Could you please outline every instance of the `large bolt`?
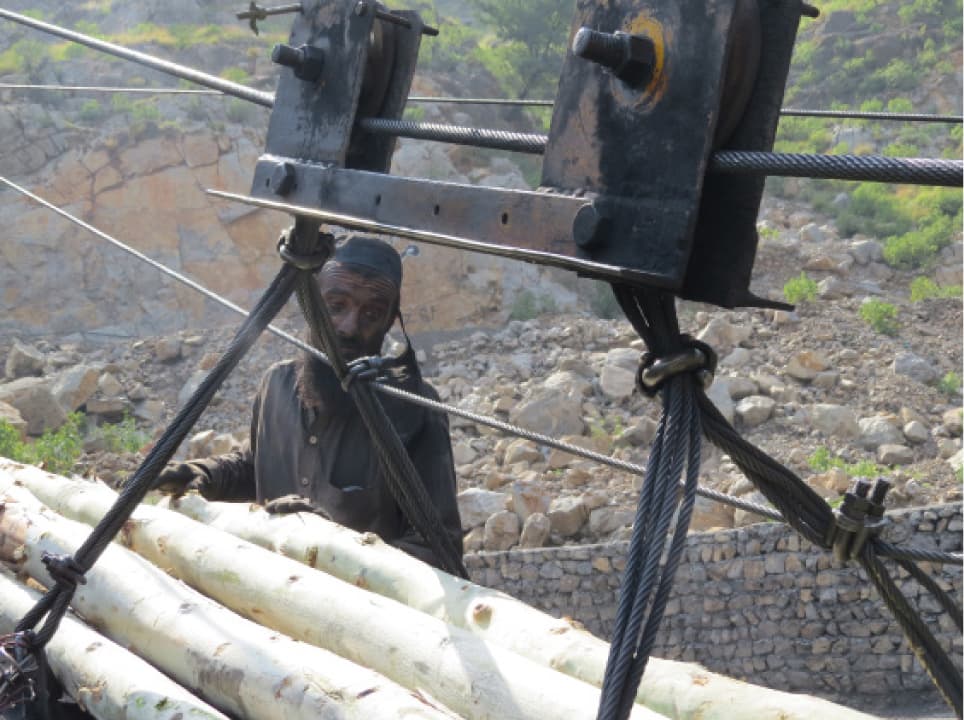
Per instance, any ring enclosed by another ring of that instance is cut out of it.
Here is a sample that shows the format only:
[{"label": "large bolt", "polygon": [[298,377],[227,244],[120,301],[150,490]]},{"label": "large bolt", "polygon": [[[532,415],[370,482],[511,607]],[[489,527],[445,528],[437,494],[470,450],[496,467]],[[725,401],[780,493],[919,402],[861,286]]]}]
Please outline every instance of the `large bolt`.
[{"label": "large bolt", "polygon": [[308,45],[301,45],[298,49],[285,44],[276,44],[272,52],[272,62],[291,68],[295,76],[303,81],[314,82],[320,79],[324,66],[324,52],[319,48]]},{"label": "large bolt", "polygon": [[575,35],[572,45],[572,50],[575,55],[610,69],[616,77],[634,88],[646,85],[652,77],[655,60],[654,44],[650,38],[642,36],[632,35],[619,31],[612,33],[599,32],[583,26]]},{"label": "large bolt", "polygon": [[573,239],[577,246],[585,250],[589,250],[597,246],[604,241],[611,227],[611,221],[600,213],[598,209],[592,204],[587,203],[578,210],[573,221],[572,229]]},{"label": "large bolt", "polygon": [[282,197],[288,195],[294,188],[296,184],[296,175],[295,170],[292,164],[287,162],[280,162],[275,165],[269,180],[269,186],[273,193]]}]

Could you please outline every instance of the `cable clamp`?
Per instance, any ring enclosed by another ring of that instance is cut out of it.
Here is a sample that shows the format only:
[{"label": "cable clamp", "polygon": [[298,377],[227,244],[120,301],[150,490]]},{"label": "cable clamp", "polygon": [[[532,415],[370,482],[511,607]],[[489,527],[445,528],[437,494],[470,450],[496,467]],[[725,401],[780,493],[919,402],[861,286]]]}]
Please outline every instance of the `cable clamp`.
[{"label": "cable clamp", "polygon": [[382,372],[395,363],[393,359],[380,356],[369,356],[356,359],[347,364],[347,372],[341,380],[342,389],[347,392],[356,380],[367,381],[375,381],[387,379]]},{"label": "cable clamp", "polygon": [[41,554],[41,560],[51,578],[59,585],[73,593],[78,584],[86,584],[87,581],[83,569],[72,555],[66,554],[52,554],[46,551]]},{"label": "cable clamp", "polygon": [[36,696],[33,675],[38,669],[38,663],[32,651],[32,631],[23,631],[0,636],[0,713],[10,710],[23,703],[31,702]]},{"label": "cable clamp", "polygon": [[636,388],[652,398],[664,383],[671,378],[682,373],[694,373],[705,391],[712,384],[717,362],[716,352],[708,345],[687,335],[681,335],[684,346],[683,350],[660,358],[649,352],[643,354],[636,376]]},{"label": "cable clamp", "polygon": [[277,244],[277,250],[283,261],[303,271],[317,271],[330,259],[332,250],[329,244],[323,243],[322,248],[316,252],[307,254],[299,253],[292,249],[290,242],[293,228],[282,233]]},{"label": "cable clamp", "polygon": [[834,513],[835,520],[830,537],[834,555],[840,562],[856,559],[861,553],[868,540],[877,536],[884,525],[884,499],[892,484],[884,478],[879,478],[872,484],[868,479],[860,478],[855,481],[851,490],[846,493],[842,504]]}]

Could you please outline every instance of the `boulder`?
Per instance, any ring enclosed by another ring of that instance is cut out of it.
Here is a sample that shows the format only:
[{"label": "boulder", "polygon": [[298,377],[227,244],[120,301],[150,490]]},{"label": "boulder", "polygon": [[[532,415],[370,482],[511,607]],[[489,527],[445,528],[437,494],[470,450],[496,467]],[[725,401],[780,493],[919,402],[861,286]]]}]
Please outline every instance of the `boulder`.
[{"label": "boulder", "polygon": [[960,408],[953,408],[942,413],[942,423],[949,433],[956,438],[962,436],[962,417],[964,414]]},{"label": "boulder", "polygon": [[883,260],[883,246],[880,242],[873,240],[862,240],[851,243],[848,251],[858,265],[867,265],[872,262],[879,262]]},{"label": "boulder", "polygon": [[136,403],[133,412],[133,417],[150,425],[154,425],[159,424],[164,414],[165,405],[162,401],[156,400],[144,400],[144,401]]},{"label": "boulder", "polygon": [[489,551],[502,551],[507,550],[519,542],[521,526],[519,517],[511,511],[504,510],[494,514],[487,519],[484,526],[483,541],[483,549]]},{"label": "boulder", "polygon": [[484,526],[479,526],[471,529],[464,535],[463,542],[464,552],[469,553],[478,552],[482,550],[484,545]]},{"label": "boulder", "polygon": [[97,416],[104,421],[112,423],[121,421],[131,410],[131,406],[128,400],[122,397],[111,397],[107,398],[93,397],[86,404],[86,409],[88,414]]},{"label": "boulder", "polygon": [[100,373],[97,368],[87,365],[76,365],[61,373],[55,377],[52,391],[59,404],[68,412],[75,411],[86,403],[97,389]]},{"label": "boulder", "polygon": [[505,465],[511,465],[520,462],[531,463],[543,461],[543,456],[537,445],[531,441],[521,438],[511,441],[506,448],[503,463]]},{"label": "boulder", "polygon": [[15,408],[27,424],[27,434],[35,436],[41,435],[45,430],[56,430],[67,420],[67,413],[57,401],[52,391],[52,383],[49,379],[33,377],[25,377],[0,385],[0,401]]},{"label": "boulder", "polygon": [[523,525],[519,542],[519,547],[524,548],[538,548],[544,546],[549,537],[551,527],[549,518],[544,513],[534,513],[527,518]]},{"label": "boulder", "polygon": [[728,388],[731,399],[737,401],[750,396],[758,394],[759,389],[756,383],[749,378],[738,376],[733,377],[727,377]]},{"label": "boulder", "polygon": [[862,418],[858,421],[859,433],[856,444],[865,449],[876,449],[885,444],[897,445],[902,444],[903,435],[891,418],[882,416],[874,416],[872,417]]},{"label": "boulder", "polygon": [[620,401],[631,396],[635,388],[635,379],[640,356],[639,351],[631,348],[615,348],[607,352],[600,375],[600,387],[605,395],[613,400]]},{"label": "boulder", "polygon": [[543,387],[548,389],[560,391],[577,396],[584,397],[588,397],[592,395],[592,385],[583,374],[577,372],[572,370],[560,370],[549,375],[543,382]]},{"label": "boulder", "polygon": [[542,388],[535,391],[511,410],[509,416],[511,422],[538,433],[554,436],[569,435],[582,435],[585,427],[581,418],[582,410],[582,399],[579,394],[567,392],[561,389]]},{"label": "boulder", "polygon": [[[739,508],[736,508],[734,512],[734,521],[733,526],[738,528],[757,523],[766,522],[765,518],[753,512]],[[769,507],[770,503],[760,491],[755,491],[742,497],[741,499],[754,503]]]},{"label": "boulder", "polygon": [[498,492],[476,488],[469,488],[459,493],[457,497],[458,507],[463,529],[467,530],[482,525],[493,515],[504,510],[508,496],[506,493]]},{"label": "boulder", "polygon": [[548,512],[551,499],[547,491],[535,483],[522,481],[513,482],[510,490],[511,498],[511,506],[515,513],[524,521],[532,514]]},{"label": "boulder", "polygon": [[930,438],[930,434],[926,426],[918,420],[911,420],[902,427],[902,431],[907,441],[913,444],[921,444],[927,442]]},{"label": "boulder", "polygon": [[718,528],[727,529],[733,527],[735,507],[697,495],[695,502],[689,529],[693,533]]},{"label": "boulder", "polygon": [[647,446],[652,442],[655,437],[657,429],[657,422],[647,417],[642,417],[624,429],[614,440],[614,446],[621,447],[629,446],[633,447],[640,446]]},{"label": "boulder", "polygon": [[796,353],[791,357],[784,369],[786,374],[798,380],[807,381],[813,380],[819,372],[826,370],[830,367],[830,361],[821,353],[809,350],[805,350]]},{"label": "boulder", "polygon": [[745,427],[753,427],[762,423],[770,418],[775,407],[776,403],[773,399],[765,396],[757,395],[745,398],[737,403],[735,409],[735,413]]},{"label": "boulder", "polygon": [[914,453],[912,449],[902,444],[884,444],[878,447],[877,452],[878,462],[885,465],[905,465],[914,462]]},{"label": "boulder", "polygon": [[457,466],[459,466],[470,463],[479,456],[468,440],[461,440],[453,444],[452,450],[454,463]]},{"label": "boulder", "polygon": [[117,397],[124,394],[124,390],[123,386],[113,373],[109,372],[105,372],[99,376],[97,388],[100,393],[107,397]]},{"label": "boulder", "polygon": [[5,402],[0,402],[0,421],[13,427],[19,433],[21,440],[25,439],[27,432],[28,423],[24,419],[16,408]]},{"label": "boulder", "polygon": [[154,355],[156,360],[163,363],[173,363],[180,359],[182,355],[182,344],[180,338],[173,336],[158,339],[154,345]]},{"label": "boulder", "polygon": [[211,444],[215,435],[215,431],[210,429],[196,433],[188,440],[187,457],[191,459],[199,458],[203,458],[211,455]]},{"label": "boulder", "polygon": [[[596,435],[591,437],[581,436],[565,436],[561,439],[570,444],[606,455],[610,454],[612,444],[608,436],[602,435]],[[550,451],[547,464],[549,469],[553,470],[565,467],[571,463],[581,459],[577,456],[555,448]]]},{"label": "boulder", "polygon": [[556,534],[563,538],[567,538],[577,534],[589,518],[589,508],[583,497],[560,497],[552,500],[549,507],[548,514],[552,533]]},{"label": "boulder", "polygon": [[12,347],[7,356],[5,366],[5,376],[9,379],[15,379],[42,375],[45,362],[43,353],[31,345],[15,340]]},{"label": "boulder", "polygon": [[851,478],[842,468],[832,468],[826,472],[814,475],[807,479],[807,484],[816,489],[821,489],[828,492],[819,493],[824,497],[828,497],[830,492],[834,495],[841,495],[847,491],[851,483]]},{"label": "boulder", "polygon": [[845,439],[857,437],[860,431],[856,415],[850,408],[840,405],[819,403],[811,406],[809,415],[812,427],[825,435]]},{"label": "boulder", "polygon": [[240,449],[242,443],[231,433],[216,434],[211,440],[209,450],[211,455],[224,455]]},{"label": "boulder", "polygon": [[906,376],[918,382],[926,384],[935,382],[939,377],[939,372],[933,364],[926,359],[910,352],[902,352],[897,354],[892,364],[892,369],[895,374]]},{"label": "boulder", "polygon": [[593,509],[590,513],[588,527],[590,534],[597,539],[603,538],[618,529],[630,525],[634,518],[634,512],[629,510],[623,510],[613,506],[607,505]]},{"label": "boulder", "polygon": [[719,377],[715,379],[710,387],[706,392],[708,398],[728,422],[732,423],[735,415],[735,406],[731,397],[728,378]]}]

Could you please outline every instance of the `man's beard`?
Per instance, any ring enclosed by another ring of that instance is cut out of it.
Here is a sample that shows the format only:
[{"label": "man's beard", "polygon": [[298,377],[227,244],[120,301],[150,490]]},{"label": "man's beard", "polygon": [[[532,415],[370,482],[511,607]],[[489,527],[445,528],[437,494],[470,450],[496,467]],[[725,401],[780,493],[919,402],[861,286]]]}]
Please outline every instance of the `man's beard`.
[{"label": "man's beard", "polygon": [[324,408],[327,415],[340,414],[347,414],[354,410],[354,402],[342,388],[332,368],[312,354],[305,352],[299,362],[297,369],[297,390],[300,398],[306,406],[316,409]]}]

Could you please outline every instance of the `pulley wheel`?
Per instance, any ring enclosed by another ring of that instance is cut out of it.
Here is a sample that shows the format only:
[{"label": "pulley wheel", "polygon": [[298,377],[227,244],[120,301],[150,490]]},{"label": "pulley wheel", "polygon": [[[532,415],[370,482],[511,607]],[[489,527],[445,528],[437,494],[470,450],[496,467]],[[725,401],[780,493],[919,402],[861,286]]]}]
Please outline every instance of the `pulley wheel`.
[{"label": "pulley wheel", "polygon": [[[383,105],[386,93],[388,89],[394,68],[396,26],[392,24],[376,18],[373,23],[366,63],[360,94],[357,115],[361,117],[377,117]],[[378,10],[385,10],[384,6],[378,4]]]},{"label": "pulley wheel", "polygon": [[729,36],[724,78],[719,113],[713,143],[714,149],[719,149],[729,140],[741,120],[754,87],[759,66],[761,50],[761,36],[760,15],[757,0],[737,0]]}]

